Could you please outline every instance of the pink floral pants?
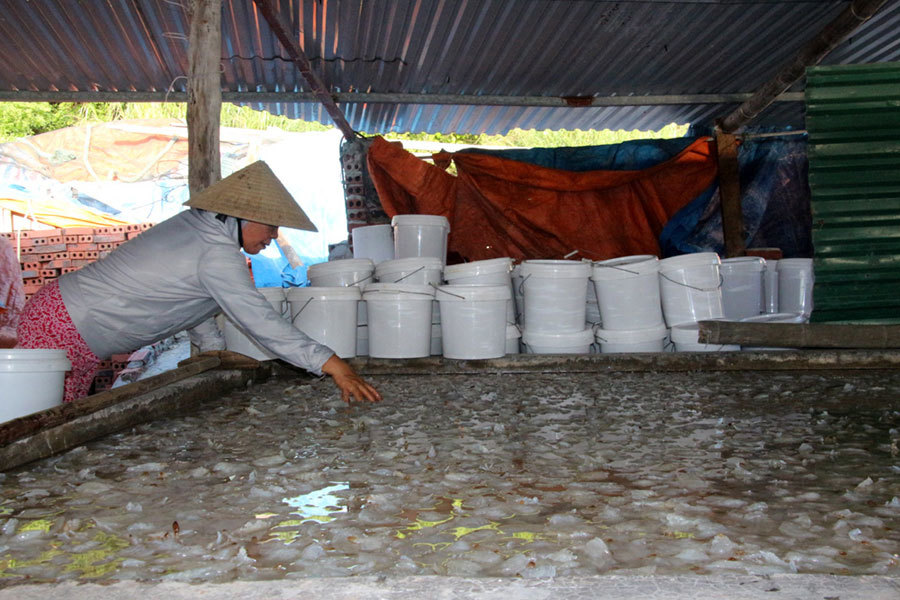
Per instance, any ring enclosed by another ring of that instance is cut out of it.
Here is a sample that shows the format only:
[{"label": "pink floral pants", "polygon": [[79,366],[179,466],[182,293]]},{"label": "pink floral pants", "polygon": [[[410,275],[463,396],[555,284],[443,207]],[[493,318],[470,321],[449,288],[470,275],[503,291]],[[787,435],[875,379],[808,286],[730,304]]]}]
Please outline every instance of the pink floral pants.
[{"label": "pink floral pants", "polygon": [[101,359],[92,352],[74,325],[61,297],[57,281],[52,281],[35,293],[22,310],[17,330],[18,348],[51,349],[64,349],[72,365],[72,370],[65,376],[64,402],[70,402],[88,395],[97,368]]}]

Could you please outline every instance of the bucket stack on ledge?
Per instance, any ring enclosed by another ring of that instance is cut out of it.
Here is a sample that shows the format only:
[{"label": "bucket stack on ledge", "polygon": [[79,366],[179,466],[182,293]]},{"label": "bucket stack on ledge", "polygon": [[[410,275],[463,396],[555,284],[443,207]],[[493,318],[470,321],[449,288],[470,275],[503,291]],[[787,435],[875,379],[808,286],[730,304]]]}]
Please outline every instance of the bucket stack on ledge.
[{"label": "bucket stack on ledge", "polygon": [[[366,355],[378,358],[417,358],[432,355],[471,360],[495,358],[514,353],[564,354],[742,350],[737,346],[699,344],[697,321],[715,319],[785,322],[807,322],[812,310],[812,259],[765,260],[754,256],[722,260],[714,253],[697,253],[662,259],[649,255],[627,256],[597,262],[570,260],[526,260],[517,265],[508,257],[447,266],[446,260],[449,223],[444,217],[431,215],[397,215],[390,224],[360,227],[353,229],[354,258],[311,265],[307,271],[311,287],[261,290],[286,320],[346,358]],[[225,323],[227,347],[263,360],[271,357],[247,338],[229,341],[236,328]]]}]

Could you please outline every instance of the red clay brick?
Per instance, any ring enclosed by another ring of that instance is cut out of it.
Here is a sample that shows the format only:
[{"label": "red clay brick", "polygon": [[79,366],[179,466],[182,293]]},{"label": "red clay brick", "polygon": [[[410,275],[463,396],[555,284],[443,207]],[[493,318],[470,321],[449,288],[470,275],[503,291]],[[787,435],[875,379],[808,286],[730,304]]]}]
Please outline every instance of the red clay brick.
[{"label": "red clay brick", "polygon": [[98,244],[94,243],[78,243],[76,244],[66,244],[66,250],[70,252],[75,251],[79,251],[98,250]]},{"label": "red clay brick", "polygon": [[74,235],[78,236],[83,235],[92,235],[94,232],[94,228],[86,227],[76,227],[72,228],[67,228],[63,229],[63,235]]},{"label": "red clay brick", "polygon": [[78,243],[78,240],[79,236],[75,235],[66,235],[62,238],[64,239],[64,243],[68,244],[73,243]]},{"label": "red clay brick", "polygon": [[48,262],[44,264],[45,267],[51,269],[61,269],[67,267],[72,266],[72,261],[67,259],[55,259]]},{"label": "red clay brick", "polygon": [[94,241],[94,237],[92,233],[91,235],[82,235],[78,236],[78,243],[90,243]]},{"label": "red clay brick", "polygon": [[39,277],[40,273],[39,269],[30,269],[22,271],[22,278],[26,280],[29,279],[33,279]]},{"label": "red clay brick", "polygon": [[58,277],[59,273],[59,269],[44,269],[40,271],[40,277],[44,278],[45,280],[49,278],[54,278]]},{"label": "red clay brick", "polygon": [[60,229],[52,229],[50,230],[22,230],[20,233],[21,238],[28,238],[33,239],[57,236],[61,235]]},{"label": "red clay brick", "polygon": [[126,237],[124,232],[113,232],[115,233],[103,234],[97,234],[93,237],[95,242],[110,242],[125,241]]}]

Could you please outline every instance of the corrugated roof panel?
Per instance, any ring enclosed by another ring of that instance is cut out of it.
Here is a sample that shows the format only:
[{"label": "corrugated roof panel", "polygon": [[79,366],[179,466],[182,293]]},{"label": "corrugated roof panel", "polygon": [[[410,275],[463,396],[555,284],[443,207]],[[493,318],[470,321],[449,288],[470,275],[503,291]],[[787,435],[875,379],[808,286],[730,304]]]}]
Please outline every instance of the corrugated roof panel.
[{"label": "corrugated roof panel", "polygon": [[[393,93],[515,97],[620,96],[751,93],[769,79],[801,46],[848,6],[848,0],[747,0],[743,1],[631,0],[335,0],[323,1],[281,0],[276,3],[284,20],[291,24],[312,65],[333,92]],[[49,94],[53,91],[120,91],[157,92],[162,99],[166,90],[185,91],[189,22],[182,2],[170,0],[112,0],[90,3],[79,0],[0,0],[0,92],[27,90]],[[405,131],[502,133],[511,128],[655,129],[673,121],[710,125],[734,106],[726,104],[568,108],[497,106],[478,111],[466,106],[391,104],[371,104],[361,107],[346,105],[352,127],[366,132]],[[307,86],[251,0],[223,0],[222,91],[309,92]],[[900,60],[900,0],[889,0],[877,15],[827,57],[824,64],[865,63]],[[803,127],[803,104],[780,103],[753,124]],[[265,102],[275,113],[308,119],[324,114],[314,103]],[[249,97],[246,104],[263,106]]]},{"label": "corrugated roof panel", "polygon": [[812,193],[813,231],[815,258],[814,321],[869,320],[900,322],[900,63],[811,68],[807,72],[807,126],[809,133],[809,180]]}]

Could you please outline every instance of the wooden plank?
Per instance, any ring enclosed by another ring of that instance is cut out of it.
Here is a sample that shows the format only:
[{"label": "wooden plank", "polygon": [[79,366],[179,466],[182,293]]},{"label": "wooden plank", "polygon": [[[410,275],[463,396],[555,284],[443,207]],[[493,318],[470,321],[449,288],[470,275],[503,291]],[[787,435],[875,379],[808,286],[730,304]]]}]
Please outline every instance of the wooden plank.
[{"label": "wooden plank", "polygon": [[189,190],[193,195],[219,180],[221,176],[219,125],[221,108],[220,58],[221,50],[221,20],[222,0],[193,0],[190,19],[187,120],[189,152],[188,158]]},{"label": "wooden plank", "polygon": [[743,346],[797,348],[839,348],[862,349],[885,349],[900,348],[900,325],[809,323],[804,324],[782,323],[750,323],[723,321],[701,321],[699,328],[699,339],[700,343],[719,344],[738,344]]},{"label": "wooden plank", "polygon": [[218,367],[222,363],[217,357],[202,357],[191,363],[163,373],[69,403],[58,406],[0,424],[0,446],[4,446],[16,440],[33,435],[42,430],[49,429],[120,403],[127,400],[147,393],[178,381]]},{"label": "wooden plank", "polygon": [[746,250],[740,193],[740,182],[738,162],[738,145],[736,136],[717,131],[716,140],[718,159],[718,174],[725,248],[727,257],[737,257],[746,255]]},{"label": "wooden plank", "polygon": [[794,58],[780,69],[776,75],[731,113],[719,121],[719,127],[723,132],[731,133],[736,131],[753,120],[781,94],[804,75],[806,68],[817,64],[833,49],[862,24],[869,20],[888,0],[853,0],[843,11],[818,34],[803,46]]}]

